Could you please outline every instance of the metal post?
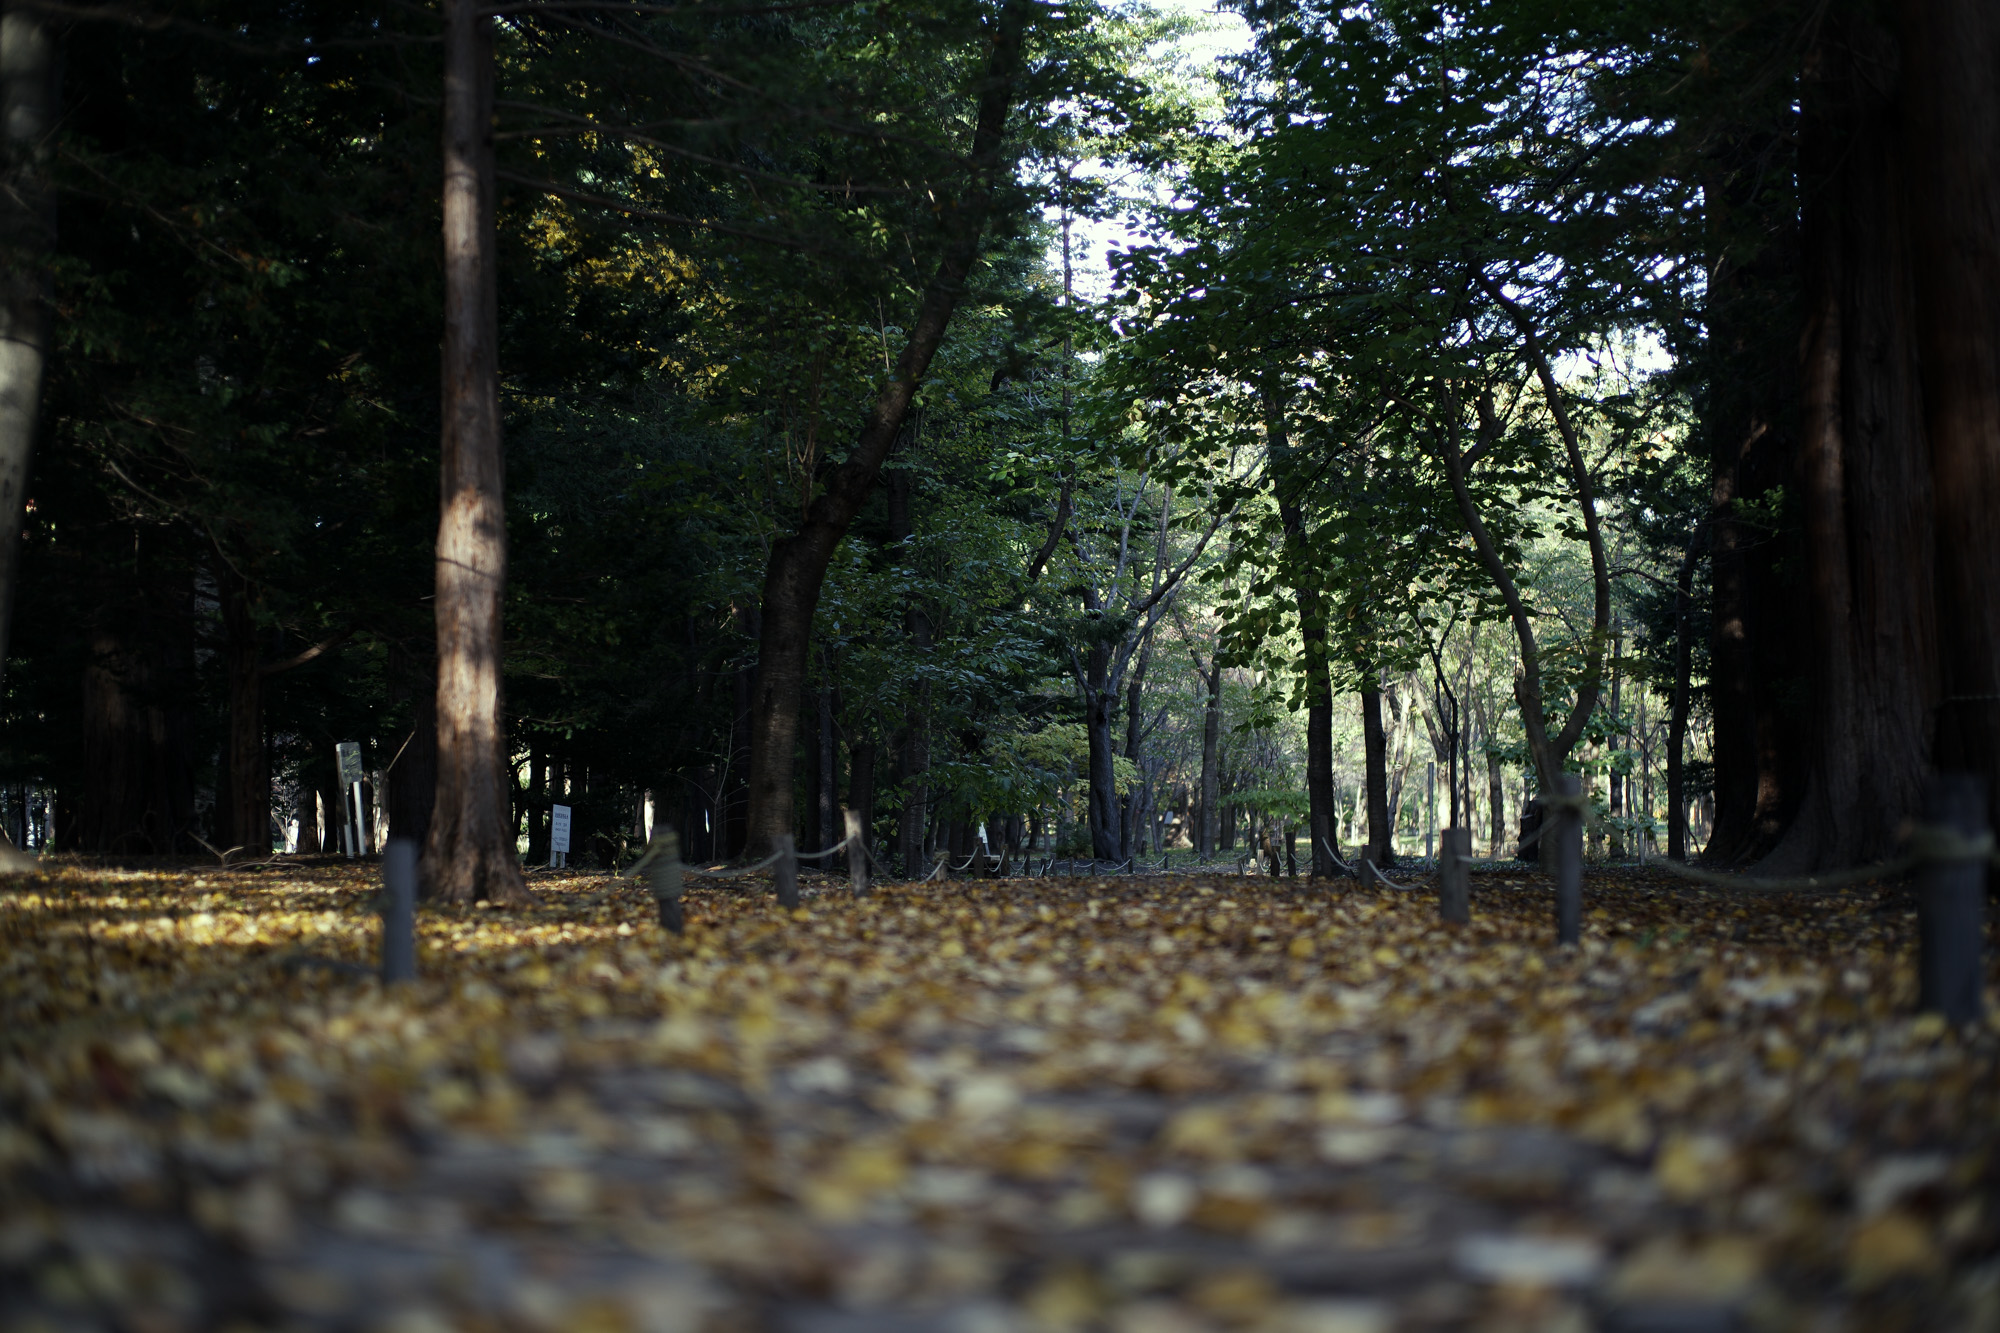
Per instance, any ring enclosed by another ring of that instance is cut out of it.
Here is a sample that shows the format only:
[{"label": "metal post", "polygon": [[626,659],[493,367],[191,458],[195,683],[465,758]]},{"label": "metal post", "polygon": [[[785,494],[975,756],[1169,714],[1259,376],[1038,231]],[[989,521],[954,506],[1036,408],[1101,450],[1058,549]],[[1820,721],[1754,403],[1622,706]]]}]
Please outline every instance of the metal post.
[{"label": "metal post", "polygon": [[869,888],[868,854],[860,813],[853,810],[844,810],[844,828],[851,889],[856,898],[867,895]]},{"label": "metal post", "polygon": [[[1580,942],[1582,842],[1582,821],[1578,801],[1581,795],[1581,781],[1578,775],[1565,773],[1557,777],[1556,791],[1564,800],[1553,810],[1555,843],[1556,895],[1558,944],[1573,945]],[[1552,812],[1545,809],[1544,818]]]},{"label": "metal post", "polygon": [[658,903],[661,926],[679,936],[684,931],[684,917],[682,905],[683,877],[677,835],[671,828],[656,835],[665,842],[661,852],[649,868],[649,884]]},{"label": "metal post", "polygon": [[[1984,935],[1986,855],[1941,855],[1933,852],[1918,869],[1919,963],[1919,1010],[1939,1012],[1953,1025],[1977,1022],[1983,1014],[1981,943]],[[1928,823],[1977,846],[1988,832],[1985,784],[1979,776],[1965,774],[1939,774],[1931,782],[1925,806]]]},{"label": "metal post", "polygon": [[791,834],[774,835],[773,843],[777,858],[774,867],[774,877],[776,893],[780,906],[788,910],[796,908],[799,904],[795,840]]},{"label": "metal post", "polygon": [[1443,830],[1441,838],[1440,915],[1443,921],[1454,924],[1466,924],[1470,922],[1469,901],[1469,870],[1471,858],[1471,833],[1469,829],[1453,827]]},{"label": "metal post", "polygon": [[414,981],[416,974],[414,906],[417,880],[418,854],[416,844],[409,839],[392,839],[385,849],[383,868],[381,975],[384,983]]}]

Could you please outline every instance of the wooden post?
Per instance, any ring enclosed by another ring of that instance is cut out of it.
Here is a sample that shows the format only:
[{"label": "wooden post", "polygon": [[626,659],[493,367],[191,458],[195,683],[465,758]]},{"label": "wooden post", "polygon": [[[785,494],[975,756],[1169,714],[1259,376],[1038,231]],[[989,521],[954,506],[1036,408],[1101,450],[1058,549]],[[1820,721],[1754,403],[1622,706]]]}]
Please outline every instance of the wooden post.
[{"label": "wooden post", "polygon": [[[1554,826],[1547,835],[1555,838],[1556,897],[1558,944],[1573,945],[1580,942],[1582,842],[1583,824],[1580,810],[1576,804],[1562,804],[1554,810]],[[1581,797],[1581,781],[1578,775],[1566,773],[1557,777],[1557,793],[1568,802]]]},{"label": "wooden post", "polygon": [[774,853],[777,858],[774,867],[774,878],[777,897],[781,907],[788,910],[797,908],[799,904],[797,877],[798,862],[793,834],[780,834],[773,837]]},{"label": "wooden post", "polygon": [[868,853],[859,811],[845,810],[844,815],[845,838],[851,889],[856,898],[867,895],[869,888]]},{"label": "wooden post", "polygon": [[[1983,1014],[1981,943],[1984,935],[1986,857],[1932,855],[1918,869],[1920,1011],[1941,1013],[1952,1025],[1977,1022]],[[1937,774],[1926,797],[1926,817],[1931,826],[1976,841],[1988,832],[1985,784],[1981,777],[1968,774]]]},{"label": "wooden post", "polygon": [[1470,920],[1469,901],[1469,870],[1471,858],[1471,831],[1465,828],[1443,829],[1441,840],[1440,912],[1442,921],[1454,924],[1468,924]]},{"label": "wooden post", "polygon": [[383,879],[381,973],[383,983],[412,982],[416,976],[414,907],[417,881],[417,845],[409,839],[392,839],[386,847],[383,864]]},{"label": "wooden post", "polygon": [[670,828],[658,834],[665,844],[660,855],[649,868],[649,884],[658,903],[661,926],[679,936],[684,930],[684,914],[681,900],[684,884],[677,834]]}]

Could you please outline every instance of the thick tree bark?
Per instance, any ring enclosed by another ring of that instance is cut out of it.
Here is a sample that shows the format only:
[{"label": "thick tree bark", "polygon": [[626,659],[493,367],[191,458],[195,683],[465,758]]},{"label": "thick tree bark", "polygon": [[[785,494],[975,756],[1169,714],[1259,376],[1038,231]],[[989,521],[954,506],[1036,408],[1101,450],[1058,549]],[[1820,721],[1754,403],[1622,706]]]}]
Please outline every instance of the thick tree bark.
[{"label": "thick tree bark", "polygon": [[971,176],[963,195],[945,203],[939,258],[897,364],[885,382],[848,457],[828,473],[823,491],[812,501],[797,532],[774,543],[763,590],[757,697],[751,720],[747,835],[754,853],[793,828],[793,770],[798,738],[798,702],[804,682],[813,621],[826,570],[835,549],[872,492],[884,461],[897,438],[916,391],[941,344],[978,258],[995,191],[1009,164],[1005,131],[1022,68],[1024,32],[1029,8],[1024,0],[1008,0],[993,23],[968,164]]},{"label": "thick tree bark", "polygon": [[18,0],[0,4],[0,680],[4,675],[21,553],[27,488],[49,346],[51,289],[48,264],[55,242],[55,193],[47,174],[59,112],[59,44],[54,20]]},{"label": "thick tree bark", "polygon": [[1801,158],[1807,262],[1802,377],[1804,412],[1799,478],[1805,533],[1812,675],[1807,779],[1797,815],[1761,866],[1771,873],[1795,873],[1852,864],[1892,853],[1903,822],[1920,811],[1930,761],[1929,724],[1936,698],[1932,502],[1916,353],[1914,293],[1896,128],[1895,49],[1888,33],[1854,10],[1832,10],[1807,70]]},{"label": "thick tree bark", "polygon": [[1942,770],[1984,774],[1991,823],[2000,828],[2000,586],[2000,318],[2000,74],[2000,11],[1988,0],[1903,0],[1900,9],[1905,74],[1903,151],[1911,202],[1917,324],[1922,359],[1924,418],[1935,490],[1936,584],[1941,700],[1936,716],[1936,762]]},{"label": "thick tree bark", "polygon": [[1387,738],[1382,716],[1382,697],[1380,691],[1365,688],[1360,691],[1363,724],[1369,859],[1380,869],[1394,864],[1393,828],[1391,819],[1387,756]]},{"label": "thick tree bark", "polygon": [[444,216],[445,298],[442,410],[441,516],[436,547],[435,605],[438,657],[438,793],[422,861],[427,893],[445,902],[532,902],[521,872],[508,805],[509,779],[501,705],[503,596],[507,571],[499,392],[493,116],[494,60],[492,22],[472,0],[444,0]]}]

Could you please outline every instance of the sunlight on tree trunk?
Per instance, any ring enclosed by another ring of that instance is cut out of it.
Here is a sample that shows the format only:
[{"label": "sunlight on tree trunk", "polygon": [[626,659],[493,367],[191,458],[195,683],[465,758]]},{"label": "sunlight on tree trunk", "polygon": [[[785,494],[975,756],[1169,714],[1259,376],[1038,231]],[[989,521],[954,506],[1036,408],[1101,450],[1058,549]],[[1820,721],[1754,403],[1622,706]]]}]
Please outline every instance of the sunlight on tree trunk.
[{"label": "sunlight on tree trunk", "polygon": [[437,543],[436,578],[438,775],[436,802],[424,854],[424,881],[429,894],[445,902],[531,902],[519,864],[508,807],[505,740],[501,720],[502,604],[507,570],[498,380],[494,159],[492,120],[494,63],[492,23],[470,0],[445,0],[444,186],[445,312],[443,375],[442,506]]}]

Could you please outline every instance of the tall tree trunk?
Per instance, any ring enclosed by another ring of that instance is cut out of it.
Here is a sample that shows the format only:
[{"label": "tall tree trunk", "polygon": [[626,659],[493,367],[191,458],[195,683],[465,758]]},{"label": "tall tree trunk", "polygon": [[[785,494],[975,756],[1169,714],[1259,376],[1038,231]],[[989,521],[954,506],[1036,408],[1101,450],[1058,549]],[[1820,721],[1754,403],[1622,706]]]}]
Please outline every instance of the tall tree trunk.
[{"label": "tall tree trunk", "polygon": [[1692,654],[1692,584],[1699,549],[1692,541],[1678,571],[1675,589],[1676,627],[1673,687],[1670,699],[1667,764],[1668,806],[1668,855],[1675,860],[1685,860],[1689,850],[1685,755],[1691,696]]},{"label": "tall tree trunk", "polygon": [[[1139,770],[1143,738],[1143,682],[1149,663],[1151,647],[1150,637],[1141,647],[1138,661],[1127,684],[1125,757]],[[1145,788],[1142,781],[1142,787],[1120,796],[1119,860],[1135,857],[1140,841],[1140,821],[1143,817]]]},{"label": "tall tree trunk", "polygon": [[1369,859],[1378,867],[1388,867],[1394,863],[1387,757],[1387,741],[1382,712],[1382,697],[1379,689],[1364,688],[1360,693],[1363,723]]},{"label": "tall tree trunk", "polygon": [[1803,564],[1793,512],[1769,513],[1768,497],[1796,493],[1797,417],[1797,295],[1800,259],[1796,196],[1773,183],[1772,160],[1785,160],[1798,136],[1797,114],[1787,107],[1717,135],[1701,181],[1708,241],[1702,416],[1710,460],[1709,558],[1711,602],[1709,681],[1715,809],[1706,855],[1727,864],[1762,855],[1776,841],[1798,803],[1805,735],[1797,699],[1805,690],[1803,596],[1795,573]]},{"label": "tall tree trunk", "polygon": [[225,790],[218,792],[218,816],[219,843],[218,851],[239,845],[252,859],[262,859],[271,851],[271,780],[264,733],[264,675],[260,642],[248,583],[227,567],[219,573],[229,705]]},{"label": "tall tree trunk", "polygon": [[1201,675],[1204,688],[1202,750],[1200,784],[1200,818],[1197,845],[1200,854],[1205,857],[1214,855],[1219,849],[1221,780],[1220,765],[1221,696],[1222,668],[1219,662],[1212,660],[1209,669]]},{"label": "tall tree trunk", "polygon": [[55,195],[47,171],[59,114],[59,44],[54,20],[23,0],[7,0],[0,7],[0,680],[4,675],[21,553],[27,488],[49,346],[51,289],[49,267],[55,239]]},{"label": "tall tree trunk", "polygon": [[1489,752],[1486,757],[1489,806],[1489,856],[1498,857],[1503,855],[1506,842],[1505,793],[1501,761],[1496,753]]},{"label": "tall tree trunk", "polygon": [[[907,702],[901,764],[904,792],[898,827],[899,852],[905,877],[919,878],[926,873],[925,837],[928,824],[929,713],[930,687],[928,680],[921,679]],[[913,534],[911,503],[913,490],[912,477],[908,468],[891,469],[888,488],[889,534],[892,543],[905,543]],[[913,596],[904,610],[904,629],[912,651],[919,659],[927,656],[931,640],[931,624],[927,613]]]},{"label": "tall tree trunk", "polygon": [[509,809],[508,767],[501,706],[503,597],[507,571],[499,392],[493,117],[494,61],[492,21],[473,0],[444,0],[443,224],[445,285],[442,412],[441,515],[436,550],[438,784],[436,802],[423,857],[423,880],[430,895],[446,902],[532,902],[521,872]]},{"label": "tall tree trunk", "polygon": [[1114,728],[1120,696],[1109,680],[1111,649],[1105,644],[1092,645],[1087,656],[1085,688],[1085,718],[1088,746],[1088,824],[1093,858],[1119,861],[1118,805],[1116,791]]},{"label": "tall tree trunk", "polygon": [[968,162],[971,177],[962,196],[945,209],[939,257],[898,362],[882,387],[848,458],[828,472],[822,492],[812,502],[797,532],[773,544],[763,591],[757,703],[752,715],[747,832],[753,851],[760,852],[793,828],[793,767],[798,738],[798,703],[804,683],[813,621],[827,567],[840,540],[870,495],[920,384],[944,338],[979,255],[996,187],[1009,165],[1005,132],[1021,72],[1024,32],[1029,10],[1026,0],[1008,0],[991,24],[991,41]]},{"label": "tall tree trunk", "polygon": [[1937,617],[1942,701],[1936,715],[1936,758],[1939,768],[1984,774],[1991,821],[2000,823],[2000,719],[2000,510],[2000,168],[2000,14],[1989,0],[1903,0],[1900,11],[1905,73],[1903,158],[1908,172],[1925,423],[1935,495]]},{"label": "tall tree trunk", "polygon": [[1831,10],[1807,70],[1801,156],[1807,264],[1802,388],[1805,410],[1800,473],[1813,669],[1807,779],[1799,810],[1781,841],[1760,864],[1774,874],[1840,867],[1892,853],[1903,821],[1919,812],[1930,761],[1930,716],[1937,699],[1933,508],[1916,353],[1914,294],[1896,127],[1895,47],[1890,34],[1856,9]]},{"label": "tall tree trunk", "polygon": [[1284,400],[1276,373],[1267,375],[1261,395],[1272,482],[1284,532],[1285,556],[1301,628],[1307,716],[1307,785],[1312,876],[1326,878],[1334,873],[1327,845],[1333,839],[1334,803],[1331,683],[1327,653],[1324,603],[1310,565],[1299,479],[1294,475],[1293,454],[1284,415]]},{"label": "tall tree trunk", "polygon": [[[1617,769],[1618,756],[1624,748],[1622,733],[1613,732],[1606,743],[1613,766],[1608,775],[1608,814],[1613,822],[1625,815],[1625,776]],[[1625,725],[1622,712],[1622,635],[1614,623],[1611,692],[1611,716],[1621,730]],[[1627,853],[1624,835],[1615,822],[1609,829],[1609,855],[1620,859]]]}]

